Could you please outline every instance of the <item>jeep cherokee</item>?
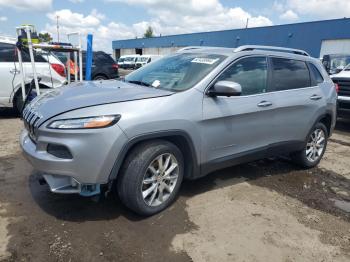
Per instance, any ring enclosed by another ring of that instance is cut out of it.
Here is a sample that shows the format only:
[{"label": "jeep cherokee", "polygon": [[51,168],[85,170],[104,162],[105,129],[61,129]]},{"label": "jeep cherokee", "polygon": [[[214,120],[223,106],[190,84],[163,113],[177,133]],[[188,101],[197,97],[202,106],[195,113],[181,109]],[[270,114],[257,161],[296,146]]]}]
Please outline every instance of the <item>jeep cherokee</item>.
[{"label": "jeep cherokee", "polygon": [[195,179],[222,168],[271,156],[288,155],[304,168],[314,167],[319,163],[326,149],[328,139],[335,125],[337,96],[335,87],[321,63],[301,50],[262,46],[243,46],[238,48],[188,47],[147,65],[125,77],[123,81],[114,80],[101,82],[97,81],[71,84],[44,94],[33,100],[24,110],[23,117],[25,128],[21,133],[20,142],[25,155],[36,169],[42,172],[52,192],[61,193],[78,193],[84,196],[97,195],[103,190],[114,189],[127,207],[141,215],[151,215],[161,211],[172,203],[178,193],[183,179]]}]

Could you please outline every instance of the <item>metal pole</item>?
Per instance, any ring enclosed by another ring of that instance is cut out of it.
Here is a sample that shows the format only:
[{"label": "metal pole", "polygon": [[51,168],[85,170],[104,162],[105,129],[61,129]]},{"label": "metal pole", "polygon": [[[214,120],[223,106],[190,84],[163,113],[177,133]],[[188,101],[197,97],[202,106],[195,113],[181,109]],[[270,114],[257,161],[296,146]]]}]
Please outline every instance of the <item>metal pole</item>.
[{"label": "metal pole", "polygon": [[83,68],[82,63],[82,51],[80,47],[79,52],[79,66],[80,82],[84,81],[83,80],[83,70],[82,66]]},{"label": "metal pole", "polygon": [[59,16],[58,15],[56,16],[57,22],[57,36],[58,40],[57,40],[59,44],[59,24],[58,19],[59,21]]},{"label": "metal pole", "polygon": [[26,30],[28,42],[29,53],[30,55],[31,63],[33,71],[34,80],[36,89],[37,95],[40,95],[40,91],[39,86],[37,75],[35,64],[33,52],[33,47],[30,32],[30,27],[26,27]]},{"label": "metal pole", "polygon": [[70,61],[70,52],[66,54],[67,60],[67,79],[69,85],[71,82],[71,77],[70,72],[71,68]]},{"label": "metal pole", "polygon": [[[25,86],[25,73],[23,69],[23,63],[21,51],[20,49],[16,48],[17,49],[18,59],[20,69],[21,79],[21,87],[22,95],[22,99],[24,102],[26,97]],[[17,29],[16,32],[17,32],[17,36],[19,36],[19,29]]]},{"label": "metal pole", "polygon": [[75,78],[75,82],[79,81],[78,80],[78,74],[77,70],[78,72],[77,57],[77,53],[78,52],[74,51],[74,68]]},{"label": "metal pole", "polygon": [[92,46],[93,42],[93,38],[92,34],[88,34],[87,38],[87,42],[86,59],[86,64],[85,69],[86,67],[85,78],[88,81],[92,80],[91,79],[91,71],[92,67],[93,53]]}]

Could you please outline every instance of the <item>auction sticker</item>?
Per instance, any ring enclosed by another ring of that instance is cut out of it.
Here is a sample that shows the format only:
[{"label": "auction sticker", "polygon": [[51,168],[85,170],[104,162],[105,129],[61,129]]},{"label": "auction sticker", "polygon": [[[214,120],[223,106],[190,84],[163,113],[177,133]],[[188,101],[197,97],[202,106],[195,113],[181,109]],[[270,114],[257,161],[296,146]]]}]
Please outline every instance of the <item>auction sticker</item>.
[{"label": "auction sticker", "polygon": [[211,65],[218,61],[219,60],[218,58],[214,59],[208,58],[195,58],[190,62],[195,63],[206,64]]}]

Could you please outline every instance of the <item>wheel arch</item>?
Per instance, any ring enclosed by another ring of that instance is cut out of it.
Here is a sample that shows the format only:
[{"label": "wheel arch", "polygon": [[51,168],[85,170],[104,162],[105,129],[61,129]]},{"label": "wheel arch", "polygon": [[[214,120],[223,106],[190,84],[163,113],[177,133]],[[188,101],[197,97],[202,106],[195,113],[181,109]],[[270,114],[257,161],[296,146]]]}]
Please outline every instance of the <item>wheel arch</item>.
[{"label": "wheel arch", "polygon": [[101,72],[97,73],[96,72],[93,76],[92,74],[92,79],[94,79],[99,76],[106,77],[104,78],[109,79],[108,75],[104,73],[99,73]]},{"label": "wheel arch", "polygon": [[326,113],[321,115],[314,124],[315,126],[317,123],[321,123],[325,125],[327,129],[328,137],[331,135],[332,131],[332,126],[333,118],[332,113],[327,111]]},{"label": "wheel arch", "polygon": [[198,177],[200,172],[198,161],[194,144],[192,140],[189,135],[185,132],[180,130],[173,130],[169,131],[164,131],[147,134],[135,137],[131,139],[126,143],[121,151],[118,155],[116,159],[109,177],[110,181],[117,179],[120,170],[124,161],[131,150],[141,143],[158,139],[165,140],[174,144],[179,148],[183,155],[185,162],[185,172],[184,177],[188,179],[192,179]]}]

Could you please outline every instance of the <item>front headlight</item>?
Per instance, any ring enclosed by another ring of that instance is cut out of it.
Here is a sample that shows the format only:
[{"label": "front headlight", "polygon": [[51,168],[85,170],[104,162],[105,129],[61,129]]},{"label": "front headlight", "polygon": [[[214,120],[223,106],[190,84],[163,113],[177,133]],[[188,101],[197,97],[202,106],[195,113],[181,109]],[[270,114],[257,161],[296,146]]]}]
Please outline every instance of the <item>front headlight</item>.
[{"label": "front headlight", "polygon": [[119,115],[113,115],[111,116],[102,116],[90,117],[82,118],[68,119],[56,120],[48,124],[47,128],[54,129],[84,129],[103,128],[111,126],[118,122],[121,116]]}]

